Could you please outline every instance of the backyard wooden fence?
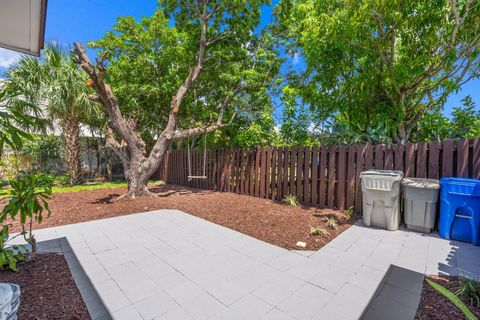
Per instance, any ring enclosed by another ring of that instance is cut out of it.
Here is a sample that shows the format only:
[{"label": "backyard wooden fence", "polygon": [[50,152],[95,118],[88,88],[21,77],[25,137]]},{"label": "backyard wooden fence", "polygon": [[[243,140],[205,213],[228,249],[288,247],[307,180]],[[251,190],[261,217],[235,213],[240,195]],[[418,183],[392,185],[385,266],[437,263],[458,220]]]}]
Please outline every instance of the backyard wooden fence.
[{"label": "backyard wooden fence", "polygon": [[[288,194],[296,195],[300,202],[305,204],[343,210],[353,206],[357,212],[361,212],[361,186],[359,176],[362,171],[370,169],[393,169],[403,171],[406,177],[439,178],[446,176],[468,177],[480,179],[480,139],[462,139],[437,142],[397,145],[377,145],[365,144],[344,146],[340,145],[304,147],[270,147],[253,149],[223,149],[207,151],[206,164],[206,179],[195,179],[188,182],[188,158],[186,150],[172,150],[168,152],[156,177],[169,183],[183,186],[237,193],[280,201]],[[203,175],[203,150],[191,152],[192,175]]]}]

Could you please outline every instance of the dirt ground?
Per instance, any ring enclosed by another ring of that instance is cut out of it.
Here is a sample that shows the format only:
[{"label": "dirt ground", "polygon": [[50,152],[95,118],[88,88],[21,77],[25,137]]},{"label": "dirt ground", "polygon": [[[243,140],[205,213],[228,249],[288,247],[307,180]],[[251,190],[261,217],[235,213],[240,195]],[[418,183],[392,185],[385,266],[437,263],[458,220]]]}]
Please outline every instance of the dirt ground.
[{"label": "dirt ground", "polygon": [[[420,320],[455,320],[466,319],[463,313],[448,299],[439,293],[434,289],[425,281],[424,284],[420,304],[415,319]],[[442,285],[454,293],[459,286],[458,277],[442,276],[427,276],[426,278]],[[463,301],[475,315],[476,317],[480,319],[480,309],[470,305],[469,301],[461,296],[462,301]]]},{"label": "dirt ground", "polygon": [[[34,228],[43,228],[117,216],[160,209],[177,209],[238,231],[264,241],[289,249],[303,249],[295,246],[298,241],[306,242],[307,246],[302,250],[317,250],[348,228],[355,221],[355,217],[349,218],[342,212],[314,207],[292,207],[285,204],[244,195],[195,189],[191,189],[170,185],[150,189],[160,196],[156,198],[138,198],[134,200],[128,200],[112,201],[126,192],[126,188],[105,189],[56,194],[50,202],[52,215]],[[310,236],[310,226],[326,228],[328,235],[320,236]],[[327,227],[325,223],[327,219],[333,217],[337,220],[337,230]],[[19,231],[19,226],[14,224],[13,231]]]},{"label": "dirt ground", "polygon": [[33,261],[26,263],[17,263],[18,272],[14,272],[7,270],[0,270],[0,282],[12,282],[18,284],[21,288],[20,305],[18,313],[18,319],[25,320],[49,320],[53,319],[72,320],[85,320],[90,319],[87,309],[71,275],[70,270],[62,254],[39,254]]}]

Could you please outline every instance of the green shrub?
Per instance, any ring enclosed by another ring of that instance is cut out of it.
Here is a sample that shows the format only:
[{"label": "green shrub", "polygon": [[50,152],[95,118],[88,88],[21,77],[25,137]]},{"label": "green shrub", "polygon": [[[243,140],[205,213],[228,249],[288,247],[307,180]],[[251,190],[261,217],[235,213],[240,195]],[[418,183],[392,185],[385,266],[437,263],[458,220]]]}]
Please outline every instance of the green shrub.
[{"label": "green shrub", "polygon": [[480,283],[474,280],[466,278],[461,278],[460,281],[460,288],[454,293],[456,294],[464,297],[470,301],[470,305],[475,307],[480,308]]},{"label": "green shrub", "polygon": [[290,206],[295,207],[297,207],[299,204],[298,198],[294,195],[292,194],[290,194],[286,196],[282,201]]},{"label": "green shrub", "polygon": [[14,221],[18,215],[22,230],[21,234],[27,243],[31,245],[31,252],[29,258],[33,259],[37,250],[36,241],[32,232],[33,222],[41,223],[43,219],[43,214],[45,210],[49,217],[50,213],[48,202],[52,193],[52,180],[50,176],[43,174],[24,173],[7,183],[3,183],[3,187],[9,187],[5,190],[2,190],[2,195],[9,199],[8,203],[4,208],[0,216],[0,223],[4,223],[9,216]]},{"label": "green shrub", "polygon": [[69,175],[65,175],[67,174],[63,175],[59,175],[53,176],[53,185],[56,186],[60,187],[70,185],[70,180]]},{"label": "green shrub", "polygon": [[0,177],[5,180],[11,180],[15,178],[21,169],[23,169],[25,163],[23,158],[21,156],[15,155],[11,154],[13,155],[8,155],[4,156],[2,160],[0,162]]},{"label": "green shrub", "polygon": [[12,224],[4,224],[0,232],[0,268],[7,266],[13,271],[17,271],[16,265],[18,261],[23,261],[26,259],[20,249],[27,251],[26,247],[23,245],[9,245],[9,241],[22,234],[18,234],[14,237],[10,239],[9,231]]}]

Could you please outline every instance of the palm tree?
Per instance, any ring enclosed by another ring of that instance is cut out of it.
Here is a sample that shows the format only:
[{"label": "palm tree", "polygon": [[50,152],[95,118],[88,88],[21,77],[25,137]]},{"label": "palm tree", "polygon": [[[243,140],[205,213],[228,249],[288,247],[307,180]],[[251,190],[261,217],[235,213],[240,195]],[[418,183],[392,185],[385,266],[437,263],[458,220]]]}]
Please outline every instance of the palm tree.
[{"label": "palm tree", "polygon": [[39,59],[26,56],[22,57],[18,63],[6,73],[8,78],[7,84],[22,91],[22,95],[31,98],[32,102],[42,105],[46,116],[50,121],[51,128],[59,126],[65,141],[65,160],[71,185],[81,182],[80,139],[81,124],[97,123],[101,115],[98,105],[91,102],[88,97],[87,79],[85,75],[71,59],[69,55],[59,44],[49,43]]}]

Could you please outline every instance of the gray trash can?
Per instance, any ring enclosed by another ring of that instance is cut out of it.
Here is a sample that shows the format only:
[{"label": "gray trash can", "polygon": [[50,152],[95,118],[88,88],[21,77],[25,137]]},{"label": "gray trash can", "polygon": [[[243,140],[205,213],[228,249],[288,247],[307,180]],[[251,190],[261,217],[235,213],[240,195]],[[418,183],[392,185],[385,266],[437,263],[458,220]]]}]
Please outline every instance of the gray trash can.
[{"label": "gray trash can", "polygon": [[430,233],[434,227],[440,186],[439,180],[433,179],[411,178],[404,178],[402,182],[404,210],[404,218],[407,229],[414,231],[426,233]]},{"label": "gray trash can", "polygon": [[393,231],[398,229],[400,222],[400,182],[403,177],[402,171],[388,170],[371,170],[360,173],[362,183],[363,207],[363,221],[366,226],[373,226],[382,228]]}]

